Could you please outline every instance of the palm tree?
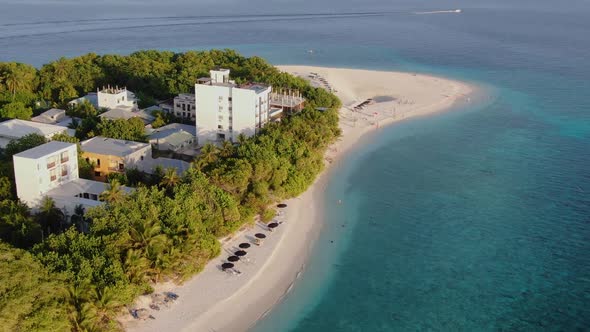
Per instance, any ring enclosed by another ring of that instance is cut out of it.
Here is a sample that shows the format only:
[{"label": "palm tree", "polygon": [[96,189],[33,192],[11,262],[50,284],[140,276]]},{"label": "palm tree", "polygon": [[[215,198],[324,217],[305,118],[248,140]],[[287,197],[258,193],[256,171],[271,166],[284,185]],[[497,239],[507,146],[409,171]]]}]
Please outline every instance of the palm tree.
[{"label": "palm tree", "polygon": [[200,154],[196,162],[196,164],[199,169],[202,169],[207,165],[213,164],[217,159],[217,156],[218,150],[215,146],[210,143],[206,143],[201,149]]},{"label": "palm tree", "polygon": [[223,141],[219,154],[220,156],[225,158],[230,157],[234,154],[234,148],[233,144],[229,141]]},{"label": "palm tree", "polygon": [[107,286],[102,289],[96,291],[96,299],[93,304],[97,319],[101,322],[108,322],[115,311],[122,306],[122,303],[117,299],[116,292]]},{"label": "palm tree", "polygon": [[149,271],[149,262],[146,258],[142,256],[140,251],[132,249],[127,251],[126,257],[124,263],[124,270],[130,282],[135,283],[141,283],[146,277],[146,275]]},{"label": "palm tree", "polygon": [[160,184],[162,187],[166,187],[168,189],[172,188],[180,182],[180,178],[174,168],[167,168],[164,175],[161,180]]},{"label": "palm tree", "polygon": [[237,141],[240,145],[246,142],[247,138],[243,133],[240,133],[237,137]]},{"label": "palm tree", "polygon": [[85,217],[85,210],[83,206],[84,205],[79,204],[77,205],[76,205],[74,209],[74,213],[71,217],[71,221],[75,226],[78,231],[81,232],[85,233],[89,231],[88,229],[88,225],[87,221]]},{"label": "palm tree", "polygon": [[41,202],[41,206],[37,215],[38,222],[44,229],[47,234],[62,232],[64,228],[65,216],[62,210],[56,207],[55,202],[51,197],[45,196]]},{"label": "palm tree", "polygon": [[70,124],[68,124],[68,128],[76,130],[80,125],[80,123],[77,118],[72,118],[72,120]]},{"label": "palm tree", "polygon": [[101,201],[104,201],[110,203],[115,203],[123,201],[125,197],[125,195],[118,180],[114,179],[112,179],[109,183],[109,187],[105,192],[101,193],[99,197]]},{"label": "palm tree", "polygon": [[96,311],[91,303],[95,299],[93,297],[96,293],[94,287],[88,282],[84,282],[77,285],[71,285],[68,289],[67,304],[69,307],[69,319],[73,326],[73,331],[80,332],[92,331],[96,330],[97,320]]}]

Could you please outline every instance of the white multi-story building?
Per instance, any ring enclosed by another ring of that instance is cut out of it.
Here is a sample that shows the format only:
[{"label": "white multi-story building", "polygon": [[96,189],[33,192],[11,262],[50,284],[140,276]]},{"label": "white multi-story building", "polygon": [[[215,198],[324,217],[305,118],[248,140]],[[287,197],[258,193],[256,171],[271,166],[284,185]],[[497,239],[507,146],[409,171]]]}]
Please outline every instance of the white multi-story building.
[{"label": "white multi-story building", "polygon": [[45,194],[51,190],[73,180],[78,178],[77,149],[76,144],[56,141],[53,141],[28,150],[24,151],[13,156],[16,187],[19,199],[31,207],[38,206]]},{"label": "white multi-story building", "polygon": [[195,94],[184,93],[180,94],[174,98],[174,107],[173,111],[175,116],[184,119],[189,119],[195,122],[196,113],[196,109]]},{"label": "white multi-story building", "polygon": [[137,100],[134,93],[125,89],[127,88],[111,87],[110,86],[97,91],[97,104],[99,108],[105,108],[110,110],[115,109],[125,109],[131,111],[137,111],[138,109]]},{"label": "white multi-story building", "polygon": [[224,140],[236,141],[239,134],[243,134],[248,137],[254,135],[268,122],[270,109],[269,96],[271,92],[271,87],[263,84],[250,83],[239,85],[229,80],[230,71],[226,69],[210,70],[210,78],[200,78],[195,86],[196,110],[196,122],[198,142],[201,146],[206,143]]},{"label": "white multi-story building", "polygon": [[[71,215],[78,204],[86,208],[100,205],[99,197],[101,193],[108,189],[108,184],[101,182],[93,181],[79,178],[77,144],[53,141],[16,154],[13,157],[16,187],[19,199],[33,209],[38,208],[45,196],[53,199],[57,207],[63,209],[65,213]],[[121,187],[126,192],[130,192],[133,188]]]}]

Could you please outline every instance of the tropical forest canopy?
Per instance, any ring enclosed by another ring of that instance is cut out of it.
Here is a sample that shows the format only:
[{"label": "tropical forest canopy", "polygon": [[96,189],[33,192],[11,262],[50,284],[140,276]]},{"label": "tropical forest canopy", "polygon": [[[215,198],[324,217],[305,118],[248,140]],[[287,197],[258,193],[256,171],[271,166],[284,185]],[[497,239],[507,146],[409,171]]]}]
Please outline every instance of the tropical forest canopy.
[{"label": "tropical forest canopy", "polygon": [[[266,126],[259,135],[251,138],[240,137],[239,144],[224,143],[221,147],[206,144],[188,172],[181,177],[172,170],[161,170],[150,176],[134,170],[111,178],[109,189],[100,196],[105,205],[85,211],[81,206],[69,217],[49,198],[44,199],[39,211],[34,213],[16,198],[11,155],[44,143],[44,138],[32,135],[13,141],[0,156],[0,328],[12,331],[116,331],[122,329],[115,318],[138,295],[151,292],[151,283],[163,280],[182,281],[201,270],[207,262],[220,253],[219,237],[226,235],[253,221],[257,214],[265,222],[274,216],[272,206],[275,202],[301,194],[315,179],[324,166],[323,157],[325,150],[339,135],[337,110],[341,104],[336,97],[322,89],[312,87],[304,80],[279,71],[259,57],[246,58],[231,50],[197,52],[140,51],[127,56],[90,54],[70,59],[61,58],[38,69],[19,63],[0,63],[0,109],[3,117],[26,118],[49,107],[62,106],[70,100],[105,84],[126,86],[143,100],[168,98],[178,93],[192,91],[196,77],[205,76],[213,66],[230,68],[234,80],[269,83],[276,87],[299,89],[307,100],[306,107],[302,112]],[[76,138],[61,136],[54,138],[72,142],[98,134],[142,139],[133,124],[103,123],[96,116],[99,111],[84,105],[68,111],[83,119],[77,126]],[[128,196],[120,189],[124,183],[138,188]],[[315,111],[316,106],[328,107],[326,112]],[[81,160],[81,167],[92,169]]]}]

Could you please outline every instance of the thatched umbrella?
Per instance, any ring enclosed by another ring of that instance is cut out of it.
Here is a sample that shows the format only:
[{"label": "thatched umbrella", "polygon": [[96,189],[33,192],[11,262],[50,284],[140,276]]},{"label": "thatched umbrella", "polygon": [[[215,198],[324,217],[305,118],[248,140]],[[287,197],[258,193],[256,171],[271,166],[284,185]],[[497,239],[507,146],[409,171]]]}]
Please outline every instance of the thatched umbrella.
[{"label": "thatched umbrella", "polygon": [[275,222],[271,223],[266,226],[271,229],[278,227],[279,224]]},{"label": "thatched umbrella", "polygon": [[261,239],[265,239],[266,237],[266,235],[261,233],[256,233],[255,236],[256,238]]},{"label": "thatched umbrella", "polygon": [[234,253],[235,255],[240,257],[242,256],[246,256],[247,254],[247,252],[243,250],[239,250]]},{"label": "thatched umbrella", "polygon": [[251,247],[252,246],[248,243],[241,243],[240,245],[239,243],[239,248],[246,249]]},{"label": "thatched umbrella", "polygon": [[276,206],[279,208],[286,208],[287,206],[287,204],[283,203],[281,203]]},{"label": "thatched umbrella", "polygon": [[232,263],[223,263],[222,266],[221,266],[223,270],[233,268],[234,266],[234,264]]},{"label": "thatched umbrella", "polygon": [[236,262],[240,260],[241,259],[237,256],[229,256],[227,260],[230,262]]}]

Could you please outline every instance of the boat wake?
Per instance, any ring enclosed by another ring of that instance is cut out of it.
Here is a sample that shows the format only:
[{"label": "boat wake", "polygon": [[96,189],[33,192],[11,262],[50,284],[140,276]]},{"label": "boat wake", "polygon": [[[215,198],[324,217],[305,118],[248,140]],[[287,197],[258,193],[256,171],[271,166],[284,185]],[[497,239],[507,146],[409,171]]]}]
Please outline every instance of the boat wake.
[{"label": "boat wake", "polygon": [[433,14],[437,14],[452,13],[461,13],[462,11],[461,9],[457,9],[455,10],[451,10],[433,11],[415,12],[413,13],[417,15]]}]

